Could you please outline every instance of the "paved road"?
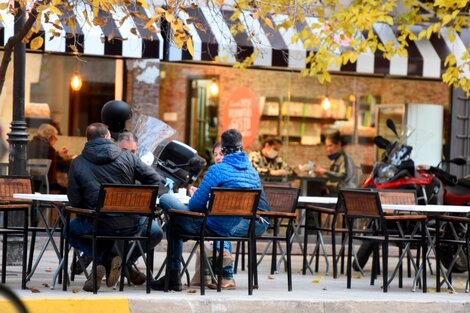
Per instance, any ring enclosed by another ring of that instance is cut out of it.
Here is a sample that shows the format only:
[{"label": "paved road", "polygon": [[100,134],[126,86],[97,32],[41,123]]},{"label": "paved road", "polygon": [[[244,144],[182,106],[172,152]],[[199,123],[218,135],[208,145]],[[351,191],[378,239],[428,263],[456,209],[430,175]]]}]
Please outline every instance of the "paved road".
[{"label": "paved road", "polygon": [[[269,274],[270,258],[266,256],[259,268],[259,289],[250,297],[247,293],[247,277],[245,272],[241,271],[236,275],[238,289],[223,291],[219,294],[214,290],[207,290],[205,296],[200,296],[198,288],[190,287],[181,292],[173,292],[167,293],[156,291],[146,295],[144,286],[126,286],[124,292],[107,288],[104,283],[97,296],[80,290],[85,280],[83,275],[78,276],[65,293],[61,289],[61,285],[57,285],[56,290],[50,290],[51,276],[58,263],[52,251],[48,249],[35,274],[28,284],[29,290],[20,290],[20,267],[8,267],[7,285],[12,287],[34,313],[70,312],[74,313],[115,312],[170,312],[174,313],[185,312],[271,312],[359,312],[425,312],[470,312],[470,296],[463,291],[466,275],[454,275],[454,283],[457,289],[457,293],[435,292],[435,276],[428,275],[429,292],[425,294],[420,291],[411,292],[412,279],[405,278],[403,290],[397,287],[397,280],[393,281],[388,293],[382,293],[380,276],[373,287],[369,284],[370,268],[366,268],[364,277],[357,273],[353,276],[352,289],[346,289],[346,276],[342,275],[337,279],[333,279],[331,275],[325,275],[325,262],[323,258],[320,263],[320,273],[302,275],[300,271],[301,267],[301,257],[297,255],[293,257],[293,292],[287,292],[287,278],[284,272],[273,275]],[[157,251],[155,261],[158,268],[165,256],[164,251]],[[15,312],[6,307],[6,301],[0,301],[0,312]],[[192,263],[189,269],[195,269]],[[159,249],[164,250],[164,243]]]}]

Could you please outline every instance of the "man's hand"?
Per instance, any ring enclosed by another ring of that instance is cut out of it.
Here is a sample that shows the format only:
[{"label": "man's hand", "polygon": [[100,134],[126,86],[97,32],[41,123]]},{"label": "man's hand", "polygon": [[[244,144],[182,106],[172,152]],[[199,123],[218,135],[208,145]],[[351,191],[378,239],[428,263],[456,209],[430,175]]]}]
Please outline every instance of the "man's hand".
[{"label": "man's hand", "polygon": [[327,170],[321,167],[317,167],[319,166],[315,167],[314,172],[316,175],[323,176],[326,174]]},{"label": "man's hand", "polygon": [[190,196],[194,196],[193,195],[197,190],[199,188],[192,186],[190,186],[189,191]]}]

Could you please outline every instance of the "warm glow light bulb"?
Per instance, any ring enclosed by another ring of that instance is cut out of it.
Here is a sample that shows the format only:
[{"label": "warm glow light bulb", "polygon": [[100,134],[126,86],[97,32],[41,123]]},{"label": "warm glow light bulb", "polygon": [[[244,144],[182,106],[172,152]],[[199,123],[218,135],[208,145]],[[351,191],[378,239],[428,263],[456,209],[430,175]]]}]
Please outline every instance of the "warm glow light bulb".
[{"label": "warm glow light bulb", "polygon": [[330,107],[330,101],[328,97],[329,96],[326,96],[323,101],[322,105],[324,110],[328,110]]},{"label": "warm glow light bulb", "polygon": [[211,96],[217,96],[219,92],[219,88],[216,81],[214,80],[213,80],[209,88],[209,89]]},{"label": "warm glow light bulb", "polygon": [[78,72],[79,71],[75,71],[72,77],[71,82],[71,88],[75,91],[77,91],[81,89],[82,85],[82,80]]}]

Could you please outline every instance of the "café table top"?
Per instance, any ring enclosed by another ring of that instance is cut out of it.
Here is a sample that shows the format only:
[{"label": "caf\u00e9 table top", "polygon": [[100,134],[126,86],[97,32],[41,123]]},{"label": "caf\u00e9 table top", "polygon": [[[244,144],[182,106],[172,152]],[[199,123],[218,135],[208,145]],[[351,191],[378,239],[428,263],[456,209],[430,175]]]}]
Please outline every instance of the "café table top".
[{"label": "caf\u00e9 table top", "polygon": [[324,197],[306,196],[300,196],[298,200],[298,203],[303,204],[336,204],[337,202],[337,197]]},{"label": "caf\u00e9 table top", "polygon": [[36,193],[28,194],[16,193],[12,195],[14,196],[12,197],[19,199],[24,199],[40,201],[61,202],[68,202],[68,198],[66,194],[44,194]]},{"label": "caf\u00e9 table top", "polygon": [[382,204],[382,209],[389,209],[399,211],[421,212],[426,213],[470,213],[470,206],[465,206],[443,205],[409,205],[387,204]]}]

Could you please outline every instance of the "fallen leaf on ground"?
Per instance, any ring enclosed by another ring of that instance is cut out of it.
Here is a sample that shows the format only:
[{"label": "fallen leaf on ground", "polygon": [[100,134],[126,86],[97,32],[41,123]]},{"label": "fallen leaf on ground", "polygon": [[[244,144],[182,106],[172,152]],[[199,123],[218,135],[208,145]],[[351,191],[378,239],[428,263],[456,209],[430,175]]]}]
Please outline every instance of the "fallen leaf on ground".
[{"label": "fallen leaf on ground", "polygon": [[46,267],[48,268],[45,268],[45,272],[52,272],[52,269],[50,267]]},{"label": "fallen leaf on ground", "polygon": [[269,274],[267,278],[272,280],[276,278],[275,277],[271,275],[270,276]]},{"label": "fallen leaf on ground", "polygon": [[32,287],[34,288],[30,288],[30,291],[33,293],[40,293],[40,290],[36,288]]},{"label": "fallen leaf on ground", "polygon": [[191,289],[186,292],[189,294],[195,294],[197,291],[195,289]]},{"label": "fallen leaf on ground", "polygon": [[51,286],[47,283],[43,283],[42,285],[47,288],[48,288]]},{"label": "fallen leaf on ground", "polygon": [[361,275],[360,274],[356,274],[351,277],[354,279],[361,279]]},{"label": "fallen leaf on ground", "polygon": [[81,289],[77,288],[75,288],[71,291],[74,293],[78,293],[81,292]]},{"label": "fallen leaf on ground", "polygon": [[320,282],[320,280],[319,279],[315,279],[311,281],[313,282],[312,283],[316,284]]}]

